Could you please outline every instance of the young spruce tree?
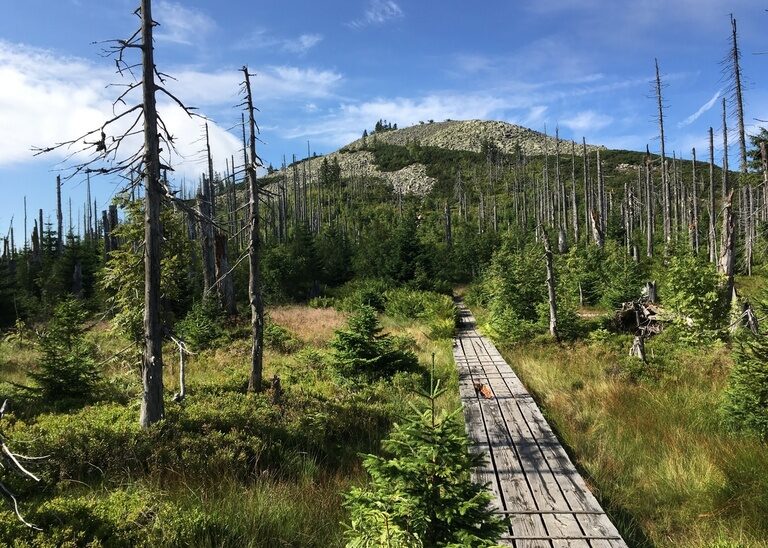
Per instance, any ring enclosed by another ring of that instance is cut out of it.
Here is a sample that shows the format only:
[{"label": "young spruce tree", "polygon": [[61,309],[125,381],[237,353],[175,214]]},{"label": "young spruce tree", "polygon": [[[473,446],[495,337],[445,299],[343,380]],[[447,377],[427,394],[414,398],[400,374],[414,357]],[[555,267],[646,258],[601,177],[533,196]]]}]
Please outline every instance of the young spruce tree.
[{"label": "young spruce tree", "polygon": [[471,482],[470,469],[481,464],[483,456],[469,454],[463,426],[455,417],[462,412],[460,408],[450,413],[436,411],[436,400],[445,391],[432,379],[429,392],[421,392],[427,402],[412,408],[382,444],[389,458],[366,454],[363,465],[371,477],[365,488],[354,487],[346,496],[345,505],[351,515],[347,531],[348,547],[388,546],[423,547],[469,546],[474,547],[494,546],[504,529],[503,522],[493,516],[490,504],[493,497],[483,486]]}]

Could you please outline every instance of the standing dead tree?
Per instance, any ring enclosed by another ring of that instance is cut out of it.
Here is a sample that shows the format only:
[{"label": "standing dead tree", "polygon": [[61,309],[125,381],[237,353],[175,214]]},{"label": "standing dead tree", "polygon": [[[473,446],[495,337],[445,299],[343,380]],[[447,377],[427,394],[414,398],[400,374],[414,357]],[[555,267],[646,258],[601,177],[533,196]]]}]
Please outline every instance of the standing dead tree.
[{"label": "standing dead tree", "polygon": [[[143,389],[139,424],[146,428],[164,417],[162,340],[163,332],[160,310],[161,250],[162,231],[160,216],[164,198],[186,209],[185,204],[172,193],[161,178],[161,170],[170,168],[161,158],[161,149],[167,152],[174,149],[174,138],[157,111],[156,94],[161,93],[192,117],[193,111],[164,87],[167,75],[158,71],[154,62],[153,28],[158,24],[152,19],[151,0],[141,0],[139,8],[134,12],[140,19],[140,28],[127,39],[109,41],[104,54],[114,57],[119,76],[131,78],[130,83],[121,85],[124,89],[113,103],[113,116],[100,126],[74,139],[36,150],[36,155],[56,150],[65,151],[65,163],[86,156],[85,160],[71,167],[68,179],[79,173],[111,174],[140,172],[144,188],[144,278],[143,347],[141,370]],[[121,146],[127,140],[143,134],[143,145],[123,156]],[[141,90],[141,101],[129,106],[125,100],[136,90]],[[133,51],[140,52],[140,61],[133,63],[126,58]],[[140,180],[129,177],[131,189]],[[141,68],[141,77],[137,78],[134,69]]]},{"label": "standing dead tree", "polygon": [[661,161],[662,195],[663,205],[663,232],[665,243],[669,245],[672,237],[671,232],[670,189],[666,163],[665,144],[664,121],[662,91],[662,85],[659,68],[658,60],[655,58],[655,78],[654,85],[655,97],[657,101],[658,112],[657,119],[659,126],[659,130]]},{"label": "standing dead tree", "polygon": [[547,277],[546,280],[548,291],[549,313],[549,330],[552,337],[559,342],[559,335],[557,325],[557,319],[556,286],[553,263],[553,255],[549,238],[546,230],[543,230],[543,237]]},{"label": "standing dead tree", "polygon": [[251,368],[248,385],[248,392],[258,392],[262,391],[263,360],[264,309],[261,282],[261,253],[260,230],[259,199],[260,190],[257,178],[257,167],[261,164],[256,152],[256,134],[258,129],[255,119],[255,112],[250,77],[247,66],[243,66],[242,70],[244,78],[243,85],[245,97],[244,105],[248,118],[247,122],[249,130],[248,147],[248,161],[245,167],[248,184],[250,205],[249,283],[249,296],[251,312],[252,342]]}]

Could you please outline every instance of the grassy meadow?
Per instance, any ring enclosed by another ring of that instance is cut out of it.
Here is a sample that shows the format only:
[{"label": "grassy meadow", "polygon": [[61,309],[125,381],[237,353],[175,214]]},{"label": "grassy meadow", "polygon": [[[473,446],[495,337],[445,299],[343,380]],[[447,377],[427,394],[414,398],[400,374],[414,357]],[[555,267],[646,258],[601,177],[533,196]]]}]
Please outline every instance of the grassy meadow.
[{"label": "grassy meadow", "polygon": [[398,345],[416,352],[420,370],[370,382],[350,382],[337,372],[330,343],[336,331],[347,326],[349,306],[314,308],[304,305],[270,306],[266,332],[265,385],[278,374],[284,394],[277,402],[270,387],[260,394],[246,394],[250,356],[249,323],[240,321],[228,322],[211,348],[198,350],[186,360],[186,398],[180,402],[170,401],[179,381],[178,348],[170,343],[165,348],[166,419],[146,431],[138,425],[140,387],[135,350],[103,321],[90,326],[86,337],[94,344],[103,379],[95,399],[84,406],[44,401],[20,387],[32,382],[26,373],[35,370],[37,356],[32,328],[12,333],[0,343],[0,393],[11,400],[12,410],[0,426],[5,437],[18,453],[49,456],[28,466],[42,478],[40,483],[13,477],[7,483],[20,497],[22,514],[44,532],[31,531],[19,523],[10,511],[0,512],[0,546],[340,546],[344,544],[343,494],[352,486],[366,483],[360,453],[380,452],[380,443],[401,411],[417,397],[414,390],[425,385],[435,355],[435,375],[451,389],[439,401],[440,407],[454,409],[458,402],[456,376],[452,361],[450,332],[435,336],[434,317],[409,317],[401,310],[379,315],[383,331],[394,336]]}]

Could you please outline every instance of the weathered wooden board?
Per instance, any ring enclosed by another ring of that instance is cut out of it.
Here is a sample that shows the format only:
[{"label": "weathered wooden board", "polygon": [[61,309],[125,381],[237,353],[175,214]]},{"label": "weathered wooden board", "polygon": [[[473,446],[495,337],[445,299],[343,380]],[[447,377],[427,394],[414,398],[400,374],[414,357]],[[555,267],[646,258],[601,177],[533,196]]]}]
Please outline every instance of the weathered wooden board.
[{"label": "weathered wooden board", "polygon": [[473,452],[486,453],[486,462],[474,472],[474,480],[488,485],[493,493],[497,511],[508,518],[509,532],[502,539],[502,543],[523,548],[563,547],[584,548],[620,548],[626,545],[573,464],[531,396],[492,343],[476,331],[474,319],[469,311],[462,307],[458,332],[454,344],[454,357],[459,373],[459,386],[467,430]]}]

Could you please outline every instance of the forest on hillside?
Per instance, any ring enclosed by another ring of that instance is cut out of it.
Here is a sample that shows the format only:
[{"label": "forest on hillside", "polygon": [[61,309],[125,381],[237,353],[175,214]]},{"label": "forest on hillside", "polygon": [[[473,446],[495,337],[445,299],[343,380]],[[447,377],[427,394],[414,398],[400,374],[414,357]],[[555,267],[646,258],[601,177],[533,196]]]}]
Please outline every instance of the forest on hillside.
[{"label": "forest on hillside", "polygon": [[[731,92],[708,135],[709,150],[669,153],[665,148],[664,85],[657,60],[650,107],[658,125],[660,152],[613,150],[530,131],[538,149],[483,138],[474,151],[384,140],[404,128],[382,119],[361,130],[362,138],[326,157],[309,154],[268,170],[259,157],[259,111],[251,93],[259,78],[242,67],[242,157],[214,158],[205,118],[166,89],[166,76],[154,61],[152,1],[140,0],[137,33],[106,48],[127,80],[103,124],[65,143],[40,143],[43,157],[74,150],[66,170],[51,183],[56,211],[23,211],[23,235],[10,226],[0,259],[0,490],[0,546],[496,546],[508,518],[494,514],[487,486],[472,483],[470,473],[483,459],[470,451],[461,412],[458,376],[452,353],[462,300],[535,398],[595,495],[630,546],[765,546],[768,530],[768,345],[763,324],[768,312],[768,129],[751,136],[745,131],[737,21],[730,19],[727,75]],[[173,178],[174,137],[156,110],[161,95],[200,120],[207,163],[194,185]],[[88,197],[73,220],[65,184],[75,175],[87,177]],[[387,179],[415,165],[431,183],[416,193]],[[99,210],[89,188],[106,179],[122,180],[121,191]],[[346,166],[344,156],[370,157],[370,170]],[[736,159],[728,158],[728,138],[735,135]],[[724,157],[715,158],[715,134],[720,136]]]}]

